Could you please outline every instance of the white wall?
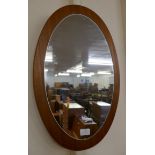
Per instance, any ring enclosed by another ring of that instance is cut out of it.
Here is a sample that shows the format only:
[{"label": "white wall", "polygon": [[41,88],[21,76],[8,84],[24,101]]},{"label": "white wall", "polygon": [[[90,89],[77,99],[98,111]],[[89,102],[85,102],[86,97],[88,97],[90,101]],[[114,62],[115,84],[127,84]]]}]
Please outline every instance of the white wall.
[{"label": "white wall", "polygon": [[89,83],[95,84],[93,83],[98,83],[98,88],[99,90],[105,87],[106,88],[110,87],[109,86],[109,84],[113,84],[114,82],[113,76],[111,75],[97,75],[90,77],[79,77],[73,76],[75,77],[71,76],[59,76],[55,77],[51,72],[45,72],[44,74],[46,85],[47,83],[50,87],[54,87],[54,83],[57,82],[68,82],[69,84],[73,84],[74,86],[74,88],[78,86],[79,86],[80,83],[84,83],[86,81],[84,80],[89,80]]},{"label": "white wall", "polygon": [[124,19],[121,13],[123,12],[121,6],[121,0],[86,0],[78,1],[78,3],[81,2],[81,4],[91,9],[97,13],[104,21],[108,27],[112,35],[116,49],[118,57],[120,69],[120,78],[121,82],[120,87],[120,96],[119,100],[118,107],[114,121],[108,133],[102,141],[98,144],[90,149],[83,151],[70,151],[59,146],[49,135],[42,122],[37,109],[34,96],[32,79],[33,59],[36,45],[40,32],[48,17],[57,9],[65,5],[67,5],[69,1],[65,0],[29,0],[29,155],[52,155],[50,154],[57,155],[95,155],[93,154],[99,155],[103,154],[108,155],[125,155],[125,94],[125,49],[125,41],[123,40],[125,35],[123,32],[124,29],[122,19]]},{"label": "white wall", "polygon": [[43,124],[37,109],[34,96],[33,87],[33,83],[32,79],[33,75],[32,76],[33,70],[33,60],[36,46],[38,38],[43,27],[46,21],[51,14],[52,13],[60,7],[66,5],[68,5],[67,4],[66,0],[29,0],[29,37],[29,52],[28,56],[29,60],[28,64],[29,64],[29,92],[29,104],[28,108],[29,108],[28,112],[29,118],[28,117],[29,125],[28,123],[29,130],[28,134],[29,142],[29,155],[69,155],[70,151],[59,146],[49,135]]}]

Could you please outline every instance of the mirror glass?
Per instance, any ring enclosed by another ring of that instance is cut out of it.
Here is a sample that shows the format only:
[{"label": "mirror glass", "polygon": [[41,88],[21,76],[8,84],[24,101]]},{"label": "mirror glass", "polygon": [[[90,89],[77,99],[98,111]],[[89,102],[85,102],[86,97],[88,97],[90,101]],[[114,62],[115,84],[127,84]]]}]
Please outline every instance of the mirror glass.
[{"label": "mirror glass", "polygon": [[49,40],[44,61],[44,73],[45,87],[47,98],[51,112],[55,120],[62,129],[68,134],[73,137],[77,139],[84,139],[94,135],[100,128],[105,122],[111,107],[112,99],[113,95],[114,77],[113,64],[111,55],[109,47],[105,38],[103,34],[96,24],[92,20],[85,16],[77,14],[73,14],[63,19],[56,27]]}]

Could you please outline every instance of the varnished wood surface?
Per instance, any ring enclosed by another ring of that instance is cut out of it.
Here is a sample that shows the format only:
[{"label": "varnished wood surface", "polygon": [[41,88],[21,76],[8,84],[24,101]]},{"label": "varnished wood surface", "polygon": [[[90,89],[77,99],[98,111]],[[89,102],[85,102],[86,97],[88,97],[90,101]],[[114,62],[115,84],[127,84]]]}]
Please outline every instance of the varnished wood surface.
[{"label": "varnished wood surface", "polygon": [[[82,150],[87,149],[95,145],[104,138],[104,137],[107,133],[111,125],[114,118],[117,107],[119,95],[120,82],[119,69],[118,61],[115,48],[114,45],[111,34],[105,24],[99,16],[95,13],[89,9],[85,7],[77,5],[70,5],[61,8],[52,14],[48,20],[43,28],[39,37],[37,45],[34,59],[33,74],[33,78],[34,90],[37,106],[41,117],[50,135],[62,146],[71,150]],[[114,66],[114,90],[111,109],[104,125],[92,136],[84,140],[80,139],[76,139],[67,134],[58,124],[55,120],[50,110],[48,102],[46,95],[44,81],[44,61],[47,45],[51,35],[53,31],[56,26],[62,19],[71,14],[81,14],[86,16],[93,20],[98,26],[103,33],[108,43],[111,53]]]}]

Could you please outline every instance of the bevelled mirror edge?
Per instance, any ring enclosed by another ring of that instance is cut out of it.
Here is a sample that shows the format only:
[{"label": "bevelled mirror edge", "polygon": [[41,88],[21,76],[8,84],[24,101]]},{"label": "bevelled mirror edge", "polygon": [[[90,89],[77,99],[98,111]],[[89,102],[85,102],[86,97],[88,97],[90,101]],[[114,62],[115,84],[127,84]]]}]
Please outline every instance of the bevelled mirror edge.
[{"label": "bevelled mirror edge", "polygon": [[[64,147],[73,150],[82,150],[87,149],[95,145],[104,138],[110,127],[114,118],[118,102],[119,94],[119,84],[120,80],[119,75],[119,69],[117,56],[113,41],[113,40],[109,31],[105,24],[99,16],[95,13],[89,9],[85,7],[76,5],[70,5],[59,9],[49,18],[44,27],[40,35],[37,45],[34,60],[33,76],[34,90],[37,106],[42,119],[48,131],[57,142]],[[46,48],[51,34],[56,26],[62,19],[71,14],[81,14],[88,17],[96,23],[102,32],[105,36],[109,46],[112,57],[112,58],[114,65],[114,83],[115,81],[114,87],[114,91],[111,109],[107,119],[103,127],[93,136],[85,140],[77,140],[67,135],[55,122],[54,118],[51,117],[51,114],[48,105],[45,91],[44,78],[44,70],[43,72],[44,66],[43,61],[45,56]]]}]

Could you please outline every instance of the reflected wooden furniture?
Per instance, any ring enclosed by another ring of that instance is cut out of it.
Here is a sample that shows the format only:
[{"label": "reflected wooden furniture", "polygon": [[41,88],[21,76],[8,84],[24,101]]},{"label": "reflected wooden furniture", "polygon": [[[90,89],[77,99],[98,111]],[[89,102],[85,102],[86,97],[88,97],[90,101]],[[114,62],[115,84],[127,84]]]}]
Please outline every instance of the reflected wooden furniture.
[{"label": "reflected wooden furniture", "polygon": [[111,106],[111,104],[101,101],[94,101],[96,102],[92,102],[92,111],[95,121],[100,125],[102,125],[104,123],[107,116],[110,110]]},{"label": "reflected wooden furniture", "polygon": [[49,88],[47,91],[47,95],[48,101],[50,101],[54,99],[55,99],[55,93],[53,89]]},{"label": "reflected wooden furniture", "polygon": [[72,127],[73,121],[75,117],[76,115],[76,117],[80,117],[80,116],[85,114],[84,107],[83,107],[77,103],[69,103],[69,107],[67,107],[67,103],[64,103],[63,106],[63,128],[66,129],[71,129]]},{"label": "reflected wooden furniture", "polygon": [[73,135],[77,138],[86,138],[91,136],[95,133],[98,128],[97,123],[95,121],[89,122],[84,122],[81,118],[77,117],[75,117],[73,124],[72,131]]},{"label": "reflected wooden furniture", "polygon": [[63,126],[63,112],[64,111],[60,110],[59,111],[52,113],[55,118],[60,126]]}]

